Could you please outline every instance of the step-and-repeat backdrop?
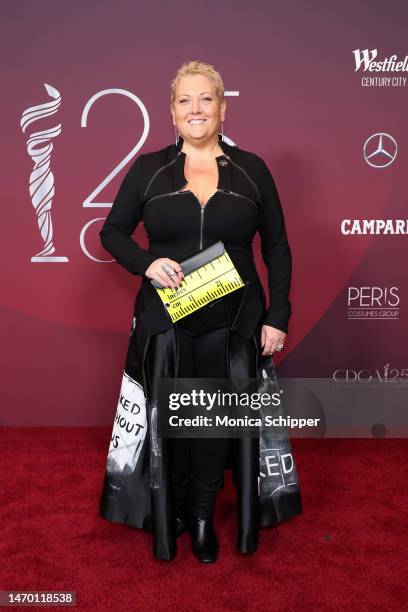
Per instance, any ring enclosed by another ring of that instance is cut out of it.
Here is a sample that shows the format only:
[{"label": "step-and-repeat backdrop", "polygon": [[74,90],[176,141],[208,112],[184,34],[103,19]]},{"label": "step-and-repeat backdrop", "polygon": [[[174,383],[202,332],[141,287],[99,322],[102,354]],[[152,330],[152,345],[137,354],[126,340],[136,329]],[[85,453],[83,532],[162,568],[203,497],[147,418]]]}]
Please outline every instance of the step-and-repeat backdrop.
[{"label": "step-and-repeat backdrop", "polygon": [[[293,257],[292,316],[285,350],[273,358],[280,378],[329,381],[333,399],[338,389],[357,384],[372,391],[372,399],[381,397],[384,411],[400,400],[408,380],[407,272],[406,263],[408,224],[406,186],[408,65],[406,31],[408,8],[404,1],[366,3],[317,1],[313,2],[207,2],[205,10],[179,2],[58,2],[43,0],[39,2],[2,2],[3,73],[2,78],[2,288],[1,311],[2,347],[1,425],[106,425],[112,422],[126,353],[135,296],[141,281],[119,266],[101,246],[98,233],[130,163],[140,153],[154,151],[175,141],[170,111],[170,83],[182,61],[198,59],[215,65],[224,80],[228,105],[223,133],[234,143],[263,157],[274,176],[283,207]],[[373,419],[372,435],[389,435],[393,426],[380,414]],[[267,278],[258,238],[254,244],[256,263],[266,288]],[[143,226],[137,228],[134,238],[147,248]],[[320,412],[322,408],[313,389],[308,389]]]}]

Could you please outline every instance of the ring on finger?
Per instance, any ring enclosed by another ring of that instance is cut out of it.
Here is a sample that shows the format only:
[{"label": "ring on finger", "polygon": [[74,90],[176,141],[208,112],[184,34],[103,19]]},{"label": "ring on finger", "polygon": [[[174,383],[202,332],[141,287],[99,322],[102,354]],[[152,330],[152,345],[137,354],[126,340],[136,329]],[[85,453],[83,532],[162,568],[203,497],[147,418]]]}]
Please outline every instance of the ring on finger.
[{"label": "ring on finger", "polygon": [[175,272],[173,268],[168,264],[165,263],[161,265],[161,266],[165,273],[170,277],[175,275]]}]

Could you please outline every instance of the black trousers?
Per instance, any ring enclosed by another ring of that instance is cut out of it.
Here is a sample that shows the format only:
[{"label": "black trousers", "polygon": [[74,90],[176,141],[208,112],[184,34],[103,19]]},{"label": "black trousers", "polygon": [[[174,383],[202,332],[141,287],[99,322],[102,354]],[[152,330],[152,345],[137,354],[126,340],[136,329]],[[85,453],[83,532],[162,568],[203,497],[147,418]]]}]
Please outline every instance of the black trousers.
[{"label": "black trousers", "polygon": [[[173,499],[177,511],[187,501],[190,512],[202,518],[212,518],[218,490],[223,487],[224,471],[231,448],[231,438],[172,438],[170,442],[171,464],[171,475]],[[179,344],[179,377],[188,378],[225,378],[229,377],[228,366],[227,341],[229,328],[240,302],[242,292],[236,291],[179,321],[177,325]]]}]

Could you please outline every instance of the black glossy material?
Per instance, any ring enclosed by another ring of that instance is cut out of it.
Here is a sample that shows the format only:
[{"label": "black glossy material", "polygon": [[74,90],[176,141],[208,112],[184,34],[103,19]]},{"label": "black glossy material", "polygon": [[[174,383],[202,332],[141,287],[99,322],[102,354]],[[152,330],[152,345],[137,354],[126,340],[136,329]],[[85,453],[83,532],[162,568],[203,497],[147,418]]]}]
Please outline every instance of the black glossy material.
[{"label": "black glossy material", "polygon": [[207,563],[216,562],[218,555],[218,542],[213,523],[211,519],[206,520],[192,515],[189,518],[190,524],[189,528],[191,537],[192,547],[192,551],[198,560],[203,563]]},{"label": "black glossy material", "polygon": [[[145,529],[153,534],[153,551],[156,558],[170,560],[176,555],[175,513],[172,506],[169,452],[169,440],[157,438],[157,390],[161,378],[177,376],[178,362],[178,339],[175,327],[151,337],[146,337],[144,327],[136,322],[131,331],[125,365],[125,374],[142,387],[146,398],[147,434],[135,467],[119,469],[108,460],[100,502],[100,515],[110,521],[125,523],[134,527]],[[292,451],[287,434],[280,433],[278,438],[240,439],[233,439],[232,468],[237,491],[238,533],[237,547],[242,554],[254,551],[258,541],[259,528],[275,525],[302,512],[302,507],[299,483],[296,477],[289,482],[285,473],[272,488],[261,487],[257,494],[256,481],[260,471],[261,448],[276,448],[277,452],[287,454]],[[259,327],[251,339],[230,330],[228,340],[227,366],[232,378],[256,377],[259,382],[258,392],[264,391],[265,375],[274,378],[272,359],[262,357],[259,343],[260,331]]]}]

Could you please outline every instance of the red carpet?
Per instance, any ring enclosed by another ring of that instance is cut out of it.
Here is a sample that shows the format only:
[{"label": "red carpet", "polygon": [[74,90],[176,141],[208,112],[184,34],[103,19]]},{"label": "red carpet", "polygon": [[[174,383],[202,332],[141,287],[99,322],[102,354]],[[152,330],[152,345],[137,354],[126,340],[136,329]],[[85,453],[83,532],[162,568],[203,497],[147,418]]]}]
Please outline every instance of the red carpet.
[{"label": "red carpet", "polygon": [[177,558],[169,563],[153,559],[150,534],[122,525],[115,525],[99,517],[98,506],[111,428],[4,428],[0,431],[2,484],[1,489],[1,553],[0,590],[76,590],[78,608],[85,610],[238,610],[282,611],[320,610],[404,610],[408,609],[407,586],[407,511],[408,501],[406,471],[408,441],[399,439],[371,440],[292,440],[301,483],[304,513],[277,527],[262,530],[259,551],[251,557],[240,556],[235,550],[235,514],[234,491],[227,471],[226,486],[218,498],[216,526],[220,544],[220,555],[217,564],[201,565],[190,553],[188,534],[180,538]]}]

